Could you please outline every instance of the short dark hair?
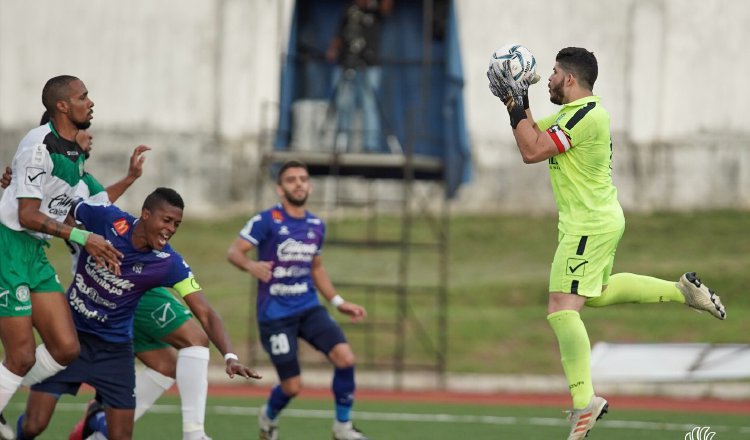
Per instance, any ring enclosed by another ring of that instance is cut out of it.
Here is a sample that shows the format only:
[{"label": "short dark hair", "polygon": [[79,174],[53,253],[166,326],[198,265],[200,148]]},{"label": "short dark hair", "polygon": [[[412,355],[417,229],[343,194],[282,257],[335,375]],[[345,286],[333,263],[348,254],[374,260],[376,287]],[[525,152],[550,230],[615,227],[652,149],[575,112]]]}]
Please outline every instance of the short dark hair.
[{"label": "short dark hair", "polygon": [[281,185],[281,177],[286,170],[290,168],[302,168],[309,173],[307,165],[301,161],[297,160],[288,160],[283,163],[280,168],[277,174],[277,183]]},{"label": "short dark hair", "polygon": [[70,91],[69,85],[72,81],[79,80],[77,77],[69,75],[61,75],[52,78],[47,81],[42,92],[42,102],[49,115],[53,115],[56,113],[55,106],[58,101],[66,101],[69,99]]},{"label": "short dark hair", "polygon": [[174,190],[170,188],[159,187],[146,197],[142,208],[153,212],[160,204],[166,203],[170,205],[184,210],[184,203],[182,197]]},{"label": "short dark hair", "polygon": [[43,125],[47,124],[50,120],[50,115],[49,111],[45,110],[41,117],[39,125]]},{"label": "short dark hair", "polygon": [[596,58],[593,53],[583,48],[575,47],[566,47],[558,52],[555,62],[559,63],[562,69],[576,77],[577,80],[582,87],[592,90],[595,82],[598,76],[598,64]]}]

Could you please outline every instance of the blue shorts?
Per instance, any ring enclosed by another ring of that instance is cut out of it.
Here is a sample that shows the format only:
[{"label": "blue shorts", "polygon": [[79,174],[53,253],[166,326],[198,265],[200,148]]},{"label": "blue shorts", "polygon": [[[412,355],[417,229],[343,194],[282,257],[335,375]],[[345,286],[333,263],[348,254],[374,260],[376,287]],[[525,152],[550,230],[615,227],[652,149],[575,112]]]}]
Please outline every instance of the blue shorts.
[{"label": "blue shorts", "polygon": [[102,401],[106,406],[116,409],[135,409],[135,382],[134,355],[132,343],[113,343],[105,341],[94,335],[78,331],[78,336],[81,348],[80,355],[63,370],[38,384],[32,386],[31,390],[53,394],[59,396],[63,394],[76,395],[82,383],[86,383],[95,388]]},{"label": "blue shorts", "polygon": [[325,307],[318,305],[297,315],[266,322],[259,322],[259,329],[261,341],[265,350],[270,356],[279,376],[282,380],[300,375],[300,370],[298,355],[298,338],[303,339],[319,351],[326,355],[339,343],[346,343],[347,341],[339,325],[331,317]]}]

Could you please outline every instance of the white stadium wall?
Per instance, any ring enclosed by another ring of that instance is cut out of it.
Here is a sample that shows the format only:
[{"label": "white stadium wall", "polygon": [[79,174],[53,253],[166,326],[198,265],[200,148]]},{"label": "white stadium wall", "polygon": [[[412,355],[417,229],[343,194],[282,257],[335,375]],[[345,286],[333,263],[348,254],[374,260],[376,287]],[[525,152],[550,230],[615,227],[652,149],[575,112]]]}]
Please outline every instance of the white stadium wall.
[{"label": "white stadium wall", "polygon": [[[137,210],[144,195],[155,186],[172,186],[184,195],[192,213],[241,208],[251,200],[261,140],[274,125],[281,55],[285,47],[292,0],[167,0],[99,1],[0,0],[0,160],[8,164],[22,135],[37,122],[43,110],[40,99],[42,85],[49,77],[68,72],[84,80],[96,105],[93,125],[94,153],[89,168],[106,184],[124,174],[131,149],[142,142],[153,147],[143,177],[123,199],[124,207]],[[485,72],[489,55],[497,47],[512,40],[524,43],[535,53],[543,80],[550,74],[556,51],[565,46],[584,46],[596,53],[601,72],[595,90],[611,113],[614,142],[614,172],[623,204],[628,210],[731,208],[750,208],[750,137],[744,122],[750,85],[743,77],[750,67],[743,45],[750,40],[750,3],[725,0],[574,0],[519,2],[490,0],[457,0],[465,81],[465,100],[475,165],[474,180],[462,188],[454,205],[466,210],[550,212],[554,209],[545,164],[524,166],[515,148],[504,108],[487,90]],[[531,107],[538,116],[554,111],[543,81],[531,89]]]}]

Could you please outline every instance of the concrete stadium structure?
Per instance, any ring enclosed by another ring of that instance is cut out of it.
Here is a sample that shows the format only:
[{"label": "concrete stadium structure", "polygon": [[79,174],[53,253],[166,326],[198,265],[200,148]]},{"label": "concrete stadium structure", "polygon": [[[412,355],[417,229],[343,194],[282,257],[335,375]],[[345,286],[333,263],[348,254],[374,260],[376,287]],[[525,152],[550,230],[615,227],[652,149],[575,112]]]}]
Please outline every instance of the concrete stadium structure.
[{"label": "concrete stadium structure", "polygon": [[[123,199],[124,207],[135,210],[144,193],[155,186],[172,186],[185,195],[192,213],[243,208],[250,201],[263,137],[274,129],[281,63],[293,2],[289,0],[165,0],[101,1],[0,0],[0,161],[8,164],[22,135],[36,123],[43,110],[40,98],[42,85],[50,77],[64,73],[77,75],[85,82],[96,105],[93,127],[95,152],[90,168],[105,184],[125,172],[131,148],[142,142],[153,147],[144,176]],[[524,43],[536,54],[539,74],[545,79],[551,71],[556,51],[565,46],[586,46],[598,56],[601,73],[595,89],[611,113],[614,138],[614,173],[623,205],[629,210],[686,210],[716,208],[750,209],[750,138],[745,120],[750,84],[745,78],[750,62],[744,54],[750,35],[750,3],[727,0],[580,0],[501,2],[494,0],[456,0],[466,85],[464,91],[474,159],[474,180],[463,186],[452,206],[469,211],[550,212],[554,210],[545,164],[524,167],[514,145],[505,111],[488,90],[485,74],[489,53],[510,40]],[[531,89],[532,108],[538,116],[553,111],[544,82]]]}]

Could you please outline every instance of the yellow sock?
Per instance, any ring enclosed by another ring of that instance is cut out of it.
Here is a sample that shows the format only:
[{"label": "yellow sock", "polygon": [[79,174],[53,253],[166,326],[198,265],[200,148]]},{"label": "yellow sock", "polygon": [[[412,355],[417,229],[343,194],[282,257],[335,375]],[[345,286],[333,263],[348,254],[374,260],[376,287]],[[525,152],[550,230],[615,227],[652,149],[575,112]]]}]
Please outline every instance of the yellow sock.
[{"label": "yellow sock", "polygon": [[581,409],[587,406],[594,394],[591,378],[591,369],[590,364],[591,350],[589,338],[584,324],[577,311],[567,310],[551,313],[547,318],[558,340],[562,364],[568,382],[574,409]]},{"label": "yellow sock", "polygon": [[685,302],[684,297],[673,281],[668,281],[652,277],[628,273],[620,273],[611,275],[608,286],[602,293],[600,297],[592,298],[586,301],[586,306],[597,307],[602,307],[614,304],[631,303]]}]

